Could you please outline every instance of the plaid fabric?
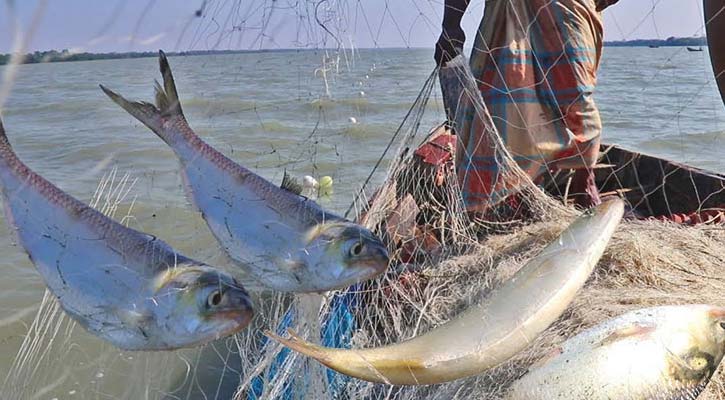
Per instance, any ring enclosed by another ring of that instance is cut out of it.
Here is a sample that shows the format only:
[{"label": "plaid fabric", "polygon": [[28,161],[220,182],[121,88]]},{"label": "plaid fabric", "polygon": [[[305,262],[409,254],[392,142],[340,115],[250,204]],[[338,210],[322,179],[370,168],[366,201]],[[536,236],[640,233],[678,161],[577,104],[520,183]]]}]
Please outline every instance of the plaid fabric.
[{"label": "plaid fabric", "polygon": [[[599,113],[592,97],[602,46],[602,24],[595,0],[489,0],[475,42],[470,64],[479,89],[501,139],[519,166],[534,180],[550,169],[591,167],[597,159],[601,127]],[[486,133],[486,119],[477,116],[471,104],[464,101],[458,106],[457,131],[460,138],[457,154],[457,171],[467,208],[471,211],[483,211],[516,190],[520,183],[503,171],[496,159],[495,143]]]}]

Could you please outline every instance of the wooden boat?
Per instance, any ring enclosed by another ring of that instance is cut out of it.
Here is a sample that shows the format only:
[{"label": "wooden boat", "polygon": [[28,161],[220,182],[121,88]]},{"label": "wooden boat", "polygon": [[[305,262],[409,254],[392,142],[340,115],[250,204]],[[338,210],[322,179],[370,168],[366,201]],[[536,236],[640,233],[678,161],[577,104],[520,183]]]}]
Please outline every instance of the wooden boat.
[{"label": "wooden boat", "polygon": [[687,49],[688,51],[693,52],[699,52],[703,51],[703,49],[700,45],[700,47],[692,47],[688,46]]},{"label": "wooden boat", "polygon": [[[641,218],[667,218],[678,215],[690,215],[696,219],[687,222],[711,222],[706,217],[725,211],[725,174],[712,172],[612,145],[602,144],[599,162],[595,167],[595,181],[601,195],[618,195],[624,198],[630,207],[634,216]],[[415,151],[416,175],[420,177],[433,174],[438,186],[445,180],[440,174],[445,173],[452,174],[453,153],[456,137],[441,129]],[[561,170],[546,175],[540,184],[549,195],[560,199],[571,194],[568,188],[574,170]],[[696,213],[702,214],[702,220],[697,221]]]},{"label": "wooden boat", "polygon": [[[596,184],[602,194],[618,194],[625,198],[631,207],[632,212],[638,217],[645,218],[651,217],[673,219],[680,222],[692,223],[707,222],[725,222],[721,214],[725,209],[725,175],[700,169],[653,156],[631,151],[615,145],[601,145],[602,159],[595,170]],[[550,176],[544,186],[548,193],[561,198],[566,191],[567,182],[572,173],[563,171]]]}]

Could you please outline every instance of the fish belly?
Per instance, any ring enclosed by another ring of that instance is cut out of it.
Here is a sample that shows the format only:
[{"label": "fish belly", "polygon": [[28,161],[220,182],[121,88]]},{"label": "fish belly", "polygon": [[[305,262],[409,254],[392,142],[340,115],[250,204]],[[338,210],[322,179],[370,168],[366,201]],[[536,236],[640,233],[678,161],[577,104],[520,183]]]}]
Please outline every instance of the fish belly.
[{"label": "fish belly", "polygon": [[50,202],[37,191],[21,182],[14,182],[18,184],[5,184],[4,199],[6,213],[18,240],[28,254],[50,290],[58,299],[62,307],[82,325],[104,337],[109,330],[117,330],[122,323],[111,310],[129,307],[135,297],[141,297],[139,290],[145,286],[144,281],[133,269],[128,267],[122,255],[114,252],[98,234],[58,206]]},{"label": "fish belly", "polygon": [[511,400],[567,399],[576,400],[608,400],[612,399],[629,400],[677,400],[685,392],[696,389],[684,386],[668,379],[666,374],[668,359],[667,351],[661,344],[650,340],[641,341],[632,340],[601,347],[592,351],[585,349],[572,349],[558,356],[544,366],[533,370],[513,385],[506,399]]},{"label": "fish belly", "polygon": [[294,221],[289,221],[267,200],[237,177],[220,169],[210,161],[199,157],[185,164],[183,169],[185,184],[187,191],[195,206],[202,214],[210,229],[226,253],[256,276],[278,274],[285,269],[280,260],[293,258],[293,253],[301,248],[300,241],[302,234],[295,226]]}]

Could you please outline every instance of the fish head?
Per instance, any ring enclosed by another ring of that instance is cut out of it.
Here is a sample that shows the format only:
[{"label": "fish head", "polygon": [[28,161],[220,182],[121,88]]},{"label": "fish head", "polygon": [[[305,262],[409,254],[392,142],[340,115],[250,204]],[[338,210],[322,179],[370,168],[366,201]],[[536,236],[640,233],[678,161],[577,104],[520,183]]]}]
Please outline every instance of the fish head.
[{"label": "fish head", "polygon": [[667,338],[663,340],[671,357],[670,364],[668,371],[672,380],[682,383],[688,382],[692,385],[699,383],[713,375],[725,354],[725,308],[703,305],[693,305],[682,308],[688,313],[672,319],[671,323],[682,329],[675,328],[670,330]]},{"label": "fish head", "polygon": [[186,347],[203,344],[238,332],[249,324],[253,315],[252,303],[246,290],[231,276],[214,268],[203,265],[179,266],[170,269],[159,277],[153,298],[156,327],[159,334],[167,339],[170,348]]},{"label": "fish head", "polygon": [[713,356],[715,362],[718,364],[725,354],[725,308],[714,306],[703,306],[701,321],[698,325],[701,331],[696,336],[699,342],[698,346],[704,349]]},{"label": "fish head", "polygon": [[311,229],[307,236],[306,245],[303,252],[305,266],[318,282],[324,282],[332,287],[322,289],[331,289],[347,287],[358,282],[370,279],[385,271],[389,263],[389,258],[387,249],[380,239],[369,230],[357,224],[347,221],[336,221],[319,224]]}]

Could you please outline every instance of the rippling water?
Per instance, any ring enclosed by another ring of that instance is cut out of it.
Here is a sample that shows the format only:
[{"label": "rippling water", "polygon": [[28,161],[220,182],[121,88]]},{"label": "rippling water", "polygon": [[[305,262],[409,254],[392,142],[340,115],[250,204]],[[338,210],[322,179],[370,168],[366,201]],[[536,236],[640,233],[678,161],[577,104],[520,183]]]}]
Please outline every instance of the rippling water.
[{"label": "rippling water", "polygon": [[[174,57],[170,59],[187,118],[199,134],[227,155],[275,182],[279,182],[285,169],[293,175],[331,175],[335,181],[334,194],[322,203],[343,213],[400,122],[433,67],[428,50],[363,50],[321,70],[324,52],[285,52],[198,57]],[[157,137],[105,97],[96,85],[101,82],[130,98],[151,100],[153,80],[159,78],[155,58],[27,65],[20,67],[19,77],[4,110],[6,130],[19,156],[33,169],[73,195],[87,202],[102,175],[113,166],[138,178],[131,226],[158,236],[190,256],[217,265],[228,266],[200,217],[191,210],[183,194],[176,160],[169,148]],[[605,141],[716,171],[725,172],[725,111],[713,81],[707,52],[689,53],[683,48],[606,48],[596,98],[602,112]],[[0,238],[0,268],[5,273],[0,285],[0,375],[5,376],[45,288],[30,262],[3,228]],[[87,358],[91,352],[117,354],[83,332],[76,332],[77,355],[66,363],[75,368],[72,377],[40,398],[105,398],[125,392],[123,377],[141,373],[128,364],[98,365]],[[443,113],[437,92],[422,126],[433,126]],[[111,368],[99,377],[100,368]],[[173,368],[183,370],[183,362]]]}]

